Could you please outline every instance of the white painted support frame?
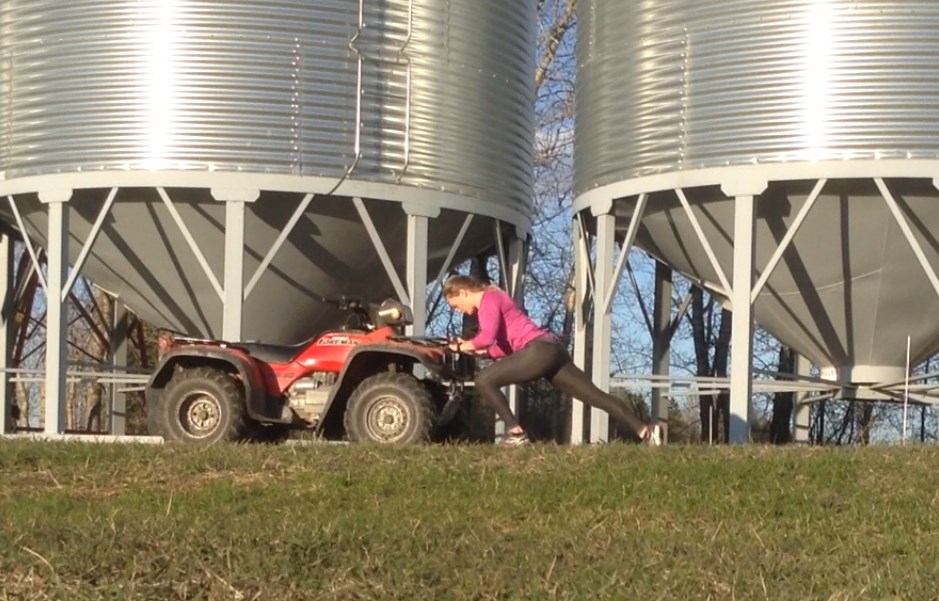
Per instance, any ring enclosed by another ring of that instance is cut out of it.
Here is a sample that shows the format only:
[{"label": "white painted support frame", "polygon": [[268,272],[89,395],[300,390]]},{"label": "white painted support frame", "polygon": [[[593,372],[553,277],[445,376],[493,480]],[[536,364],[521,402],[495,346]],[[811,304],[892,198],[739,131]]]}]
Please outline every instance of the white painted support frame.
[{"label": "white painted support frame", "polygon": [[[591,269],[586,231],[582,226],[582,221],[579,214],[573,229],[575,258],[574,273],[574,334],[573,357],[574,362],[580,369],[585,370],[587,353],[587,319],[588,303],[591,297],[590,293],[589,276]],[[579,445],[584,443],[585,407],[583,402],[572,398],[572,410],[570,440],[571,445]]]},{"label": "white painted support frame", "polygon": [[407,305],[411,305],[411,301],[406,288],[394,267],[386,248],[380,237],[378,231],[361,198],[355,196],[353,203],[358,213],[375,248],[400,301]]},{"label": "white painted support frame", "polygon": [[220,300],[224,300],[224,292],[222,287],[201,250],[176,208],[174,203],[164,188],[158,187],[157,192],[169,211],[170,214],[199,263]]},{"label": "white painted support frame", "polygon": [[[646,194],[642,194],[638,198],[614,265],[616,234],[616,216],[612,211],[596,216],[596,259],[591,266],[589,251],[589,238],[582,214],[578,214],[575,228],[575,288],[576,292],[574,356],[575,364],[583,369],[586,363],[586,330],[588,298],[592,298],[594,312],[592,356],[591,361],[592,380],[602,390],[609,392],[611,365],[612,327],[612,302],[619,284],[642,219],[648,198]],[[597,408],[590,408],[589,440],[593,443],[609,442],[609,414]],[[584,403],[574,398],[572,407],[571,444],[582,443]]]},{"label": "white painted support frame", "polygon": [[273,259],[282,247],[315,196],[314,194],[306,194],[301,201],[277,237],[269,250],[250,279],[244,291],[243,300],[247,300],[253,290]]},{"label": "white painted support frame", "polygon": [[[113,373],[115,378],[119,378],[122,368],[127,369],[128,353],[129,317],[127,309],[118,298],[112,298],[109,358],[111,364],[114,368]],[[110,383],[110,435],[124,436],[126,432],[126,393],[122,391],[117,383]]]},{"label": "white painted support frame", "polygon": [[874,180],[893,216],[897,222],[916,257],[937,294],[939,294],[939,279],[935,271],[929,263],[921,247],[903,214],[897,202],[882,178],[875,178]]},{"label": "white painted support frame", "polygon": [[435,279],[434,285],[436,289],[440,289],[443,284],[443,280],[445,275],[450,268],[452,264],[456,254],[461,246],[467,232],[472,223],[474,216],[473,214],[468,214],[465,219],[463,224],[442,265]]},{"label": "white painted support frame", "polygon": [[[793,420],[793,441],[797,443],[806,443],[810,442],[810,414],[811,408],[810,404],[806,402],[811,395],[810,391],[796,393],[796,401],[794,405]],[[809,377],[811,369],[811,364],[808,359],[800,354],[796,354],[796,373],[801,377]]]},{"label": "white painted support frame", "polygon": [[[595,294],[593,333],[592,378],[595,385],[603,391],[609,391],[612,343],[612,317],[608,307],[595,301],[606,297],[614,289],[613,270],[613,259],[615,248],[615,230],[616,218],[613,212],[596,216],[596,231]],[[609,416],[605,411],[592,407],[590,411],[590,443],[604,443],[609,441]]]},{"label": "white painted support frame", "polygon": [[0,435],[13,432],[16,426],[12,412],[14,397],[9,385],[10,381],[7,369],[11,367],[11,342],[13,335],[13,320],[16,310],[13,256],[13,241],[9,235],[3,234],[0,237],[0,300],[0,308],[0,353],[0,406]]},{"label": "white painted support frame", "polygon": [[65,299],[63,293],[68,267],[68,223],[69,219],[68,202],[72,195],[72,190],[54,190],[39,194],[40,201],[48,206],[47,260],[48,277],[47,282],[45,407],[44,433],[49,434],[62,434],[66,428],[66,360],[67,362]]},{"label": "white painted support frame", "polygon": [[732,444],[742,444],[750,441],[750,423],[752,411],[752,364],[753,318],[750,298],[753,282],[753,257],[755,245],[755,222],[754,217],[755,195],[739,195],[734,199],[734,254],[733,265],[731,358],[730,423],[729,439]]},{"label": "white painted support frame", "polygon": [[423,336],[426,330],[427,312],[427,286],[428,272],[427,268],[428,256],[428,231],[429,217],[422,215],[407,214],[406,277],[409,297],[412,301],[413,324],[407,326],[406,331],[408,335],[417,336]]},{"label": "white painted support frame", "polygon": [[684,192],[682,189],[676,189],[676,194],[706,254],[721,283],[722,290],[718,291],[729,298],[732,296],[730,284],[714,253],[713,249],[703,231],[697,218],[694,213]]},{"label": "white painted support frame", "polygon": [[260,190],[244,189],[211,189],[211,195],[218,201],[225,203],[224,261],[223,319],[222,328],[222,339],[230,341],[240,341],[242,337],[244,292],[244,272],[246,205],[255,202],[260,196]]},{"label": "white painted support frame", "polygon": [[40,284],[44,292],[48,293],[48,287],[45,276],[39,266],[40,266],[38,255],[33,245],[29,236],[23,220],[13,196],[8,196],[8,201],[12,211],[27,251],[31,259],[31,262],[35,270]]},{"label": "white painted support frame", "polygon": [[[653,312],[650,332],[652,339],[652,371],[655,376],[669,375],[670,370],[670,346],[672,330],[671,312],[672,298],[672,269],[661,262],[655,261]],[[653,421],[668,421],[669,400],[663,390],[659,388],[653,388],[651,396],[651,414]],[[680,309],[676,319],[680,320],[684,311]],[[666,427],[665,437],[667,442],[668,431]],[[690,301],[690,293],[686,299]]]}]

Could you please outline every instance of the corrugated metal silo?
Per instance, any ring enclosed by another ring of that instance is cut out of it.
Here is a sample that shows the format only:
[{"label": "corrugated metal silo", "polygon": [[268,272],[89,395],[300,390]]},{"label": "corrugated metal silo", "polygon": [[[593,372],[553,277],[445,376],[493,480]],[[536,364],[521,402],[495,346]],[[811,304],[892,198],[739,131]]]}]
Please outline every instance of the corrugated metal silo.
[{"label": "corrugated metal silo", "polygon": [[[588,0],[580,5],[576,118],[576,165],[577,209],[621,215],[620,231],[640,207],[635,243],[723,297],[746,322],[751,297],[754,318],[770,332],[821,367],[824,378],[896,399],[889,386],[904,378],[908,335],[914,364],[939,349],[939,322],[928,316],[939,314],[939,245],[933,232],[939,229],[939,197],[933,179],[939,171],[939,4],[926,1],[802,0],[780,1],[730,0],[720,2]],[[735,338],[735,345],[749,345],[747,338]],[[735,373],[748,365],[735,359]]]},{"label": "corrugated metal silo", "polygon": [[[66,199],[69,262],[74,263],[100,214],[102,225],[81,273],[118,296],[147,321],[191,332],[285,343],[301,339],[323,324],[324,307],[312,298],[346,293],[377,297],[394,292],[385,263],[404,278],[409,235],[426,231],[429,276],[434,276],[463,230],[457,260],[494,246],[494,222],[524,235],[531,221],[534,1],[351,0],[1,0],[0,5],[0,192],[5,198],[1,217],[15,225],[19,213],[31,238],[46,247],[57,224],[56,201]],[[225,304],[242,296],[224,284],[246,285],[242,327],[222,327]],[[242,219],[245,255],[240,275],[231,249],[238,247]],[[115,189],[109,212],[100,210]],[[362,219],[375,225],[371,236]]]}]

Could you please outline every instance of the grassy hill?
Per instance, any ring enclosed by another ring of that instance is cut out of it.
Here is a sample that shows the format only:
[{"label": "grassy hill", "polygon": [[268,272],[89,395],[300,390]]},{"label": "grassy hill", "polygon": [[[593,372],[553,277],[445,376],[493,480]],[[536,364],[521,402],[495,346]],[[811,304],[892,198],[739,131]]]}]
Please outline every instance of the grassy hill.
[{"label": "grassy hill", "polygon": [[353,446],[221,446],[209,448],[2,442],[0,451],[0,600],[15,599],[277,599],[644,599],[938,599],[939,590],[939,449],[922,447],[849,449],[677,447],[658,449],[620,445],[576,449],[547,446],[507,450],[486,446],[434,446],[399,449]]}]

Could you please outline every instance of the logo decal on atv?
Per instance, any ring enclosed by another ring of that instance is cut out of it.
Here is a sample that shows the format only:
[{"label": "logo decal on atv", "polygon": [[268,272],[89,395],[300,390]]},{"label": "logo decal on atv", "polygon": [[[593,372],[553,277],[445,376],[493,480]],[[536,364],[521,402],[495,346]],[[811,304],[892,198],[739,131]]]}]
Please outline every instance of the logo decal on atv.
[{"label": "logo decal on atv", "polygon": [[330,336],[325,336],[316,342],[316,346],[353,346],[359,344],[359,340],[343,335],[328,335]]}]

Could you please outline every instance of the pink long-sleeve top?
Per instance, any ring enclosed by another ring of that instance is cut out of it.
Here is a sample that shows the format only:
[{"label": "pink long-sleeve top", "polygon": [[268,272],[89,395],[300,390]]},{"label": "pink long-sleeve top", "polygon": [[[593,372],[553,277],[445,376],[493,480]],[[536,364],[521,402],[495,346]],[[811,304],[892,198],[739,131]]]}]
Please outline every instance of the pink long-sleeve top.
[{"label": "pink long-sleeve top", "polygon": [[475,349],[487,349],[489,356],[493,358],[504,357],[518,351],[531,341],[542,337],[553,338],[552,334],[531,321],[508,294],[497,288],[489,288],[484,292],[477,311],[479,332],[471,341]]}]

